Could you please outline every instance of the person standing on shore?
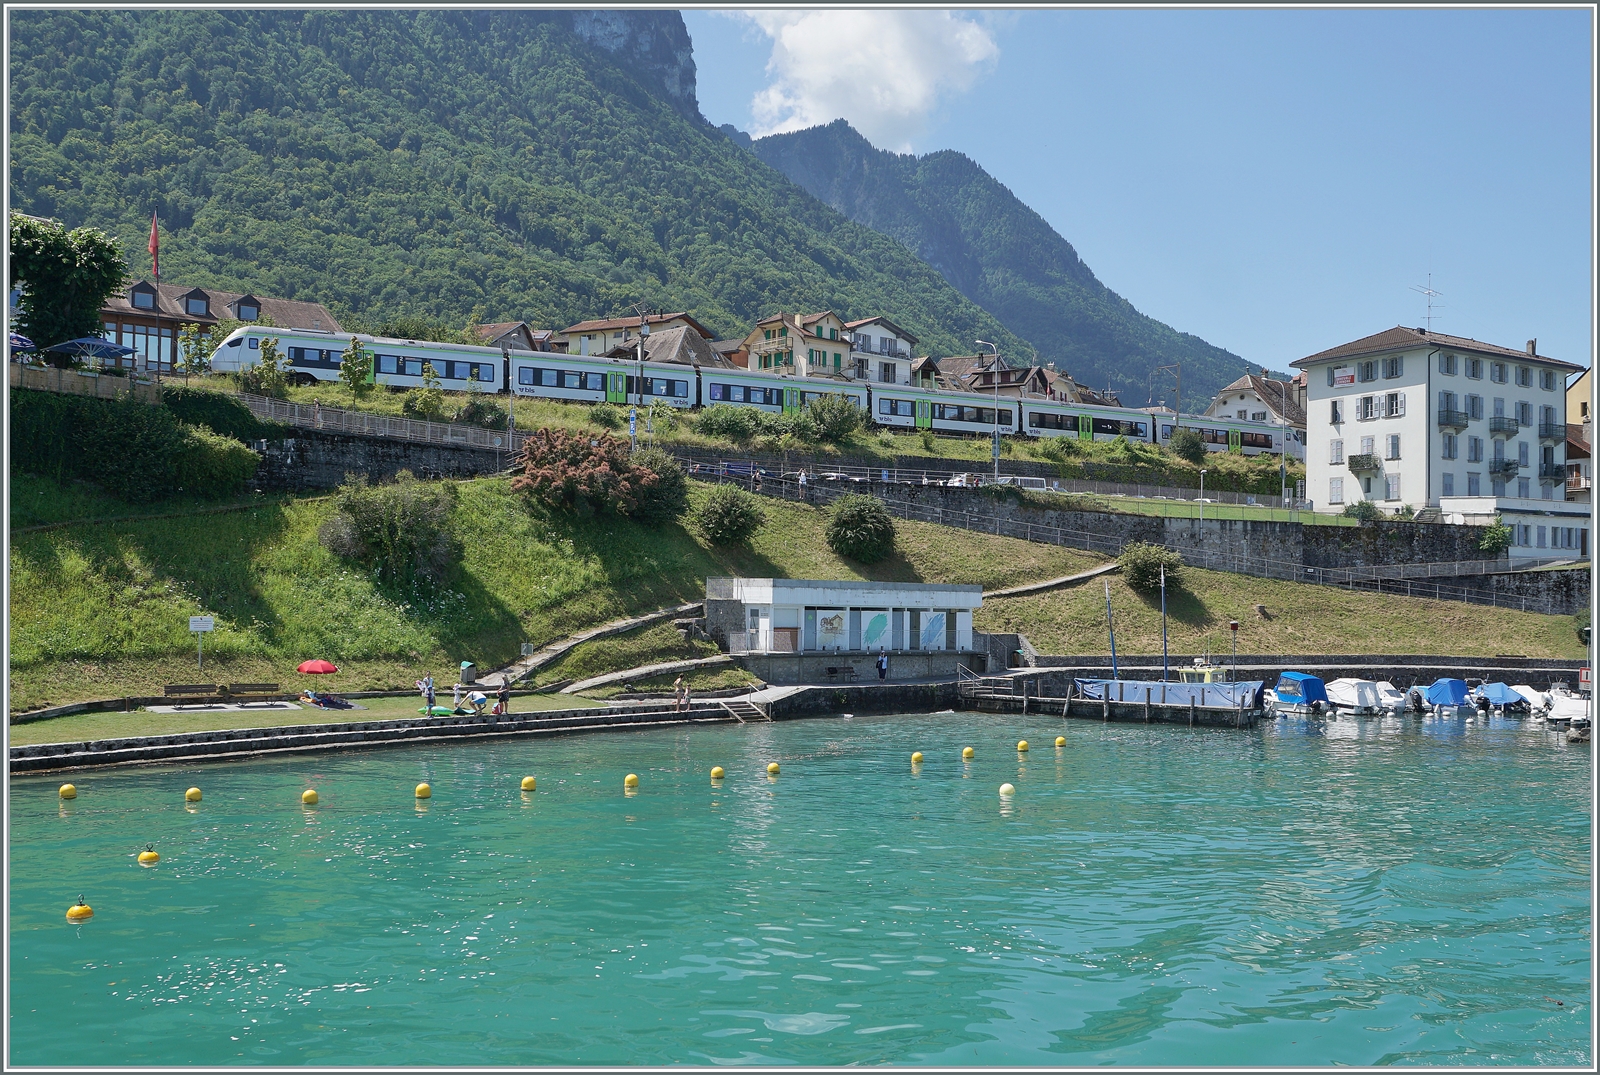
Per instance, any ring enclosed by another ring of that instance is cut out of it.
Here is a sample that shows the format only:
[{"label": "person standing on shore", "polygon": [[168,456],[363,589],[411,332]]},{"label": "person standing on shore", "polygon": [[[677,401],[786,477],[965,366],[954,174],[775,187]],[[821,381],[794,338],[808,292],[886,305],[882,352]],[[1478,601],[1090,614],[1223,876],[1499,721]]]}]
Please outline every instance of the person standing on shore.
[{"label": "person standing on shore", "polygon": [[431,711],[434,707],[436,703],[436,698],[434,684],[431,674],[426,675],[423,681],[423,692],[427,709]]},{"label": "person standing on shore", "polygon": [[881,647],[876,662],[878,673],[878,677],[881,682],[886,680],[888,661],[885,649]]},{"label": "person standing on shore", "polygon": [[510,681],[508,676],[502,678],[502,683],[497,693],[497,700],[500,714],[505,715],[509,713],[510,688]]}]

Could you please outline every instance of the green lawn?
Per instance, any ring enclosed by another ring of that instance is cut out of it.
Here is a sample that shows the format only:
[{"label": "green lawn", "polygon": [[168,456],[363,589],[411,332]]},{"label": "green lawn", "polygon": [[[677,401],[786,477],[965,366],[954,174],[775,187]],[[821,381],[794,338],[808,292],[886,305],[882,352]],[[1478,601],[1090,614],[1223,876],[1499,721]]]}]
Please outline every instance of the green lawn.
[{"label": "green lawn", "polygon": [[[323,723],[330,724],[420,717],[421,700],[417,694],[400,697],[364,698],[352,700],[364,709],[328,711],[307,707],[294,711],[156,713],[147,711],[82,713],[9,726],[10,744],[14,746],[43,743],[80,742],[119,737],[163,735],[242,728],[269,728]],[[586,708],[598,704],[582,697],[555,695],[514,695],[510,711],[517,713]],[[441,692],[445,705],[449,703],[449,690]]]},{"label": "green lawn", "polygon": [[[1168,590],[1168,633],[1171,652],[1229,654],[1229,619],[1238,620],[1240,653],[1324,654],[1365,653],[1583,657],[1573,617],[1541,615],[1453,602],[1440,602],[1185,568],[1185,588]],[[1108,649],[1104,586],[1097,580],[1086,586],[988,601],[974,620],[981,630],[1021,631],[1040,652],[1055,654],[1106,654]],[[1160,598],[1136,595],[1118,573],[1109,576],[1118,653],[1157,654],[1161,652]],[[1262,619],[1253,608],[1264,604],[1271,619]]]},{"label": "green lawn", "polygon": [[[426,600],[386,592],[363,572],[337,560],[317,543],[317,528],[335,509],[328,498],[274,500],[243,511],[205,517],[82,524],[17,536],[10,547],[11,695],[15,709],[92,698],[159,694],[164,683],[252,681],[304,686],[293,668],[308,657],[332,659],[342,672],[317,680],[327,690],[405,689],[429,671],[440,680],[464,658],[488,670],[515,659],[522,641],[542,645],[615,618],[700,599],[706,575],[970,582],[995,587],[1063,575],[1099,561],[1088,554],[981,535],[952,533],[928,524],[901,523],[898,554],[869,568],[842,560],[825,548],[822,513],[809,506],[766,501],[767,523],[746,549],[710,549],[681,526],[649,527],[610,517],[550,517],[528,511],[502,478],[463,482],[455,520],[466,554],[450,589]],[[217,616],[217,630],[206,637],[205,675],[198,672],[187,617],[204,612]],[[706,496],[707,486],[691,482],[691,499]]]},{"label": "green lawn", "polygon": [[685,642],[671,623],[667,622],[629,632],[580,644],[558,661],[542,669],[531,678],[532,684],[541,685],[565,680],[576,681],[607,673],[651,664],[713,656],[720,651],[713,642]]}]

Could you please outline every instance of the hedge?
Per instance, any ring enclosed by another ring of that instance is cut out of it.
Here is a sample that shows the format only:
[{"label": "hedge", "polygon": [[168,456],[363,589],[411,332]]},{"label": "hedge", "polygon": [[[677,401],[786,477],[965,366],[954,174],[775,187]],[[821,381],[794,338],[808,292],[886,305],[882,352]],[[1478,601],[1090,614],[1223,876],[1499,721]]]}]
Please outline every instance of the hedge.
[{"label": "hedge", "polygon": [[162,389],[162,404],[169,409],[180,422],[193,426],[205,426],[217,433],[248,444],[261,439],[279,440],[287,435],[290,428],[279,423],[262,421],[237,397],[219,392],[165,384]]},{"label": "hedge", "polygon": [[94,482],[116,497],[132,503],[156,502],[179,494],[217,499],[238,492],[254,474],[260,457],[236,439],[180,422],[171,409],[128,399],[110,400],[13,388],[9,396],[11,465],[18,469],[59,479],[81,479]]}]

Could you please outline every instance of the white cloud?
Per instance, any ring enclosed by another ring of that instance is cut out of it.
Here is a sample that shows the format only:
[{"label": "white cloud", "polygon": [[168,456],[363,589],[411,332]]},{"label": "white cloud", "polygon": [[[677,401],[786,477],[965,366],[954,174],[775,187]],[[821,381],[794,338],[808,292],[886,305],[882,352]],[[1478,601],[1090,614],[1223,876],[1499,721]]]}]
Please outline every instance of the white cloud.
[{"label": "white cloud", "polygon": [[771,40],[771,54],[766,67],[769,83],[751,102],[756,136],[802,129],[844,118],[878,147],[907,152],[942,99],[970,88],[995,62],[1000,51],[989,31],[976,21],[948,11],[827,9],[807,11],[752,11],[740,13]]}]

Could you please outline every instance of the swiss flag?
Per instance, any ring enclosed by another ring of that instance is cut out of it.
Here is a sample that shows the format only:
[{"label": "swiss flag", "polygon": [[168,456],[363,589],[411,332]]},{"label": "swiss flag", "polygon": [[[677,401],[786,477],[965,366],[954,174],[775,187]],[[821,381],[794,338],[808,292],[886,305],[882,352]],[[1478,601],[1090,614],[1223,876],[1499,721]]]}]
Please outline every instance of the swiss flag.
[{"label": "swiss flag", "polygon": [[159,236],[156,213],[153,211],[151,229],[147,248],[152,257],[153,274],[159,277]]}]

